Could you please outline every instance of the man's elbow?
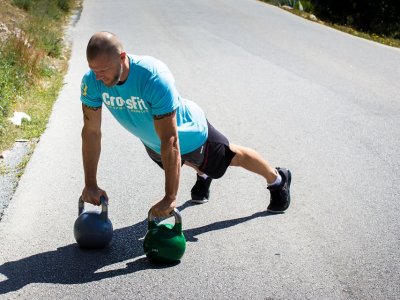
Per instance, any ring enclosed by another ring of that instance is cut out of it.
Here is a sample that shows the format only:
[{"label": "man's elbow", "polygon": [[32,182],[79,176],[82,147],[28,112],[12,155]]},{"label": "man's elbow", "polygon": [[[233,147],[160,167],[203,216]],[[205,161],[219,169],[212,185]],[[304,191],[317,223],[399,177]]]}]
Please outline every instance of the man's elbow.
[{"label": "man's elbow", "polygon": [[87,126],[84,126],[82,129],[81,136],[83,140],[94,139],[101,139],[101,131],[97,129],[91,128]]},{"label": "man's elbow", "polygon": [[170,149],[179,153],[179,140],[177,135],[172,135],[174,136],[171,136],[164,138],[161,140],[161,144],[162,148],[166,149]]}]

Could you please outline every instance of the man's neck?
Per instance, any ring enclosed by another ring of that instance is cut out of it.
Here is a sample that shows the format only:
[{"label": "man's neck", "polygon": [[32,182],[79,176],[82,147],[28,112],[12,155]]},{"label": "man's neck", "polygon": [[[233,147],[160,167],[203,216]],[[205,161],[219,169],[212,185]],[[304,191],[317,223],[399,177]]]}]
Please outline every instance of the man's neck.
[{"label": "man's neck", "polygon": [[120,78],[120,80],[118,84],[123,84],[127,79],[129,74],[130,66],[129,61],[129,57],[126,55],[125,59],[123,63],[123,69],[122,74]]}]

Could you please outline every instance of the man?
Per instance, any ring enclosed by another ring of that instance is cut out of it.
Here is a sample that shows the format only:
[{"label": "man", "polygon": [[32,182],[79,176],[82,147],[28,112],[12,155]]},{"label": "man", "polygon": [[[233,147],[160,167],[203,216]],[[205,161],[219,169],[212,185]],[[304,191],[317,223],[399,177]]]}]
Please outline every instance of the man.
[{"label": "man", "polygon": [[209,198],[209,190],[212,180],[223,176],[228,166],[239,166],[256,173],[264,177],[271,195],[268,211],[275,213],[281,213],[289,207],[291,174],[289,170],[282,168],[273,168],[254,150],[231,143],[209,123],[201,109],[193,102],[182,98],[176,89],[173,76],[166,65],[152,57],[144,56],[127,55],[120,42],[114,34],[107,32],[96,32],[89,41],[86,53],[90,71],[84,75],[81,87],[81,97],[84,119],[84,125],[82,131],[82,149],[85,178],[85,186],[82,193],[83,201],[98,205],[101,196],[107,197],[106,192],[98,187],[96,177],[101,145],[101,113],[103,103],[121,125],[141,140],[148,154],[165,172],[165,196],[151,208],[154,217],[167,217],[176,206],[176,197],[179,185],[181,165],[185,164],[197,171],[197,180],[191,191],[192,201],[196,203],[206,203]]}]

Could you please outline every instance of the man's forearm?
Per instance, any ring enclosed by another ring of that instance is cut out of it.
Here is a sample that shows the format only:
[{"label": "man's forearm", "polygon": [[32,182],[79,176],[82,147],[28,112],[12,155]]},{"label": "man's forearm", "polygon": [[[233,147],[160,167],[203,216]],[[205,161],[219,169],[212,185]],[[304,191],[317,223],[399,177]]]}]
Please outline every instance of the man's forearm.
[{"label": "man's forearm", "polygon": [[83,129],[82,132],[82,151],[83,163],[85,178],[85,186],[97,186],[97,168],[101,150],[101,133],[88,132]]},{"label": "man's forearm", "polygon": [[172,202],[176,199],[177,192],[178,192],[180,176],[181,162],[179,147],[178,138],[176,137],[171,137],[170,140],[161,143],[161,154],[162,162],[165,172],[165,194],[166,198]]}]

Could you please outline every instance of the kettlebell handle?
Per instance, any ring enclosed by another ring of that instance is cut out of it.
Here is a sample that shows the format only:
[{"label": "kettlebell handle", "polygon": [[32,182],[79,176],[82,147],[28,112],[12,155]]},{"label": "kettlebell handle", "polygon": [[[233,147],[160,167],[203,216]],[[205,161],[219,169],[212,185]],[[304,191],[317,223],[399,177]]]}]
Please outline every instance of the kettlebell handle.
[{"label": "kettlebell handle", "polygon": [[[181,224],[182,222],[182,218],[181,214],[177,208],[173,208],[175,209],[171,211],[170,215],[175,217],[175,224]],[[152,214],[150,209],[148,213],[148,221],[151,222],[155,222],[155,218]]]},{"label": "kettlebell handle", "polygon": [[[101,204],[102,208],[101,215],[104,220],[107,220],[108,218],[108,203],[107,199],[103,196],[101,196],[100,199]],[[82,196],[79,197],[78,206],[78,216],[82,214],[84,210],[84,203],[85,203],[82,198]]]},{"label": "kettlebell handle", "polygon": [[[173,215],[175,219],[175,223],[173,227],[173,229],[178,235],[182,234],[182,217],[179,211],[175,208],[172,210],[170,215],[172,216]],[[148,215],[148,230],[150,230],[154,228],[157,228],[158,224],[156,223],[155,218],[151,213],[151,209],[150,208]]]}]

